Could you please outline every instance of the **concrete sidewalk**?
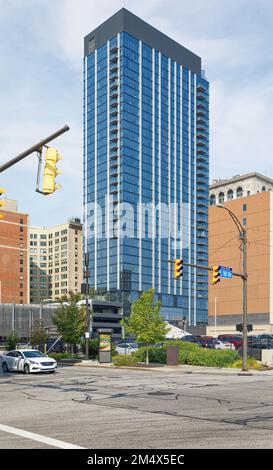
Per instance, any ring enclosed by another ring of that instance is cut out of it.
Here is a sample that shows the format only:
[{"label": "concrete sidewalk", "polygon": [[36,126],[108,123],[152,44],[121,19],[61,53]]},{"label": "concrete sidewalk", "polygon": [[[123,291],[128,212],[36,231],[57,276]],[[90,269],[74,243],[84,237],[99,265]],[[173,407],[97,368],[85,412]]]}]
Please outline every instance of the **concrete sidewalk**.
[{"label": "concrete sidewalk", "polygon": [[85,360],[81,362],[74,365],[80,367],[91,367],[120,369],[148,371],[146,372],[154,371],[167,372],[178,372],[186,374],[204,374],[227,375],[260,375],[258,376],[264,375],[273,376],[273,369],[263,370],[262,371],[251,369],[245,372],[238,368],[231,368],[209,367],[201,366],[185,365],[171,366],[159,364],[152,364],[149,366],[116,366],[111,363],[100,363],[97,361],[91,360],[87,361]]}]

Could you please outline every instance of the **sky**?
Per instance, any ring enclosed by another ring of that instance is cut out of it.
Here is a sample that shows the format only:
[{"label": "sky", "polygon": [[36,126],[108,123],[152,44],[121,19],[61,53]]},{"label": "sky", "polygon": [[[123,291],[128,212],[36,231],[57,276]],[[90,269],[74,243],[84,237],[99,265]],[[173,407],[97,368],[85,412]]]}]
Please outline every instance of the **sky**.
[{"label": "sky", "polygon": [[50,196],[45,197],[35,192],[37,165],[36,154],[32,155],[0,175],[0,187],[6,187],[8,198],[18,200],[20,211],[29,213],[31,226],[52,226],[65,222],[69,217],[82,217],[82,113],[82,101],[83,37],[121,8],[125,7],[202,58],[202,66],[210,83],[210,181],[252,171],[257,171],[273,178],[273,53],[273,0],[140,0],[123,0],[0,0],[0,163],[5,162],[68,123],[71,130],[53,142],[65,159],[58,164],[63,173],[58,179],[63,188]]}]

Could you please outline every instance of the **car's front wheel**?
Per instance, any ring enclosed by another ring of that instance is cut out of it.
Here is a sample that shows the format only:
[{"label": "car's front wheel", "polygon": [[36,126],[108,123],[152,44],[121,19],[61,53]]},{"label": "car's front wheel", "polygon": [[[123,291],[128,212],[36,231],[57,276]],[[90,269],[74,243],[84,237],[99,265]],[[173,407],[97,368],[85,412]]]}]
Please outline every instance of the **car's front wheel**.
[{"label": "car's front wheel", "polygon": [[30,369],[28,364],[25,364],[24,367],[24,372],[25,374],[29,374],[30,373]]},{"label": "car's front wheel", "polygon": [[2,365],[2,369],[4,373],[10,372],[9,371],[7,364],[4,362]]}]

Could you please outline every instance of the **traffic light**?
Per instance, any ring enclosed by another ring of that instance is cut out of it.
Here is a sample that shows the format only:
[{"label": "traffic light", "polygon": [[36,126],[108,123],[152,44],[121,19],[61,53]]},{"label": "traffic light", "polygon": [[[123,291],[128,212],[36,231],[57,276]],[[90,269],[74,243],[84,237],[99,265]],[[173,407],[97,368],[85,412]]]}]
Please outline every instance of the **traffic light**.
[{"label": "traffic light", "polygon": [[174,277],[175,279],[179,279],[183,274],[183,260],[181,259],[175,259],[174,262]]},{"label": "traffic light", "polygon": [[220,266],[213,266],[212,271],[212,284],[216,284],[216,283],[220,282]]},{"label": "traffic light", "polygon": [[59,154],[58,150],[54,148],[48,147],[46,151],[44,172],[43,181],[42,192],[47,195],[54,193],[58,189],[62,187],[55,183],[55,179],[61,172],[56,166],[58,161],[62,160],[62,156]]},{"label": "traffic light", "polygon": [[[6,191],[5,189],[0,187],[0,197],[7,192]],[[4,200],[0,199],[0,208],[4,206],[7,203]],[[0,212],[0,219],[2,219],[4,217]]]}]

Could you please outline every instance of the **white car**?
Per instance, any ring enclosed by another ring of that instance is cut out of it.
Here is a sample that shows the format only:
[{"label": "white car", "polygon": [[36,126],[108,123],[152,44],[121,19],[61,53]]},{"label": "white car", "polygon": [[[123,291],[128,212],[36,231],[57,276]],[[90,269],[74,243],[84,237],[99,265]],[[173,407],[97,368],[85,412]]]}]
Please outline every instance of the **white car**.
[{"label": "white car", "polygon": [[3,372],[16,371],[24,372],[26,374],[33,372],[55,372],[57,366],[57,362],[52,358],[51,358],[37,350],[31,349],[21,349],[10,351],[0,357]]},{"label": "white car", "polygon": [[129,356],[132,352],[136,352],[138,350],[138,346],[137,343],[134,343],[124,342],[116,345],[116,352],[120,355],[128,354]]},{"label": "white car", "polygon": [[213,341],[214,345],[214,349],[226,349],[235,350],[235,347],[233,343],[228,342],[224,342],[217,339],[216,339]]}]

